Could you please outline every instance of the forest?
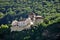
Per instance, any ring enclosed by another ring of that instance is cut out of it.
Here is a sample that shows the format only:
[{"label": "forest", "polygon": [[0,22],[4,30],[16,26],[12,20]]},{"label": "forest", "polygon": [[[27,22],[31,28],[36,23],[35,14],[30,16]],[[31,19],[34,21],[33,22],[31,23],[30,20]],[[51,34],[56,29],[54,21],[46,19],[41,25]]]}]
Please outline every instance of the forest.
[{"label": "forest", "polygon": [[[60,1],[58,0],[0,0],[0,40],[60,40],[59,37],[60,39]],[[32,12],[36,14],[40,15],[44,17],[44,22],[40,24],[38,24],[35,26],[31,26],[31,28],[29,29],[25,29],[21,31],[12,31],[12,33],[10,28],[11,26],[11,22],[14,20],[19,20],[22,18],[20,17],[27,18],[29,13],[31,13]]]}]

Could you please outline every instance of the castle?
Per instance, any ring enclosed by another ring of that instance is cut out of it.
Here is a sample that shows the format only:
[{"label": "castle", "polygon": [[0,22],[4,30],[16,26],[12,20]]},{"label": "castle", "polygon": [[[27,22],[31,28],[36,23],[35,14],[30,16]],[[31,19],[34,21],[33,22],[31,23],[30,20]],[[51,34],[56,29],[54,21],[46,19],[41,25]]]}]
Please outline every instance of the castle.
[{"label": "castle", "polygon": [[14,20],[12,23],[12,29],[14,27],[18,28],[17,27],[21,28],[22,27],[27,27],[29,24],[30,26],[36,24],[44,22],[43,21],[43,17],[38,15],[35,15],[35,13],[31,13],[27,16],[29,17],[24,20],[19,20],[21,21]]}]

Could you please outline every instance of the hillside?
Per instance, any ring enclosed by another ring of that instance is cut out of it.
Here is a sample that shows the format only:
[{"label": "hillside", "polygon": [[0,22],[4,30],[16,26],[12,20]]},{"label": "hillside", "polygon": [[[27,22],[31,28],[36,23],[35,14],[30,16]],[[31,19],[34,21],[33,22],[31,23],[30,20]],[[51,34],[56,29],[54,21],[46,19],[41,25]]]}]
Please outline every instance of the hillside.
[{"label": "hillside", "polygon": [[[21,40],[60,40],[59,37],[60,39],[60,0],[0,0],[0,40],[18,40],[16,39]],[[27,18],[29,13],[31,13],[32,12],[36,14],[36,15],[40,15],[44,17],[44,22],[40,24],[35,25],[37,26],[32,26],[31,29],[28,29],[20,31],[15,31],[11,32],[10,26],[11,28],[11,22],[14,20],[19,20],[22,18],[20,17]]]}]

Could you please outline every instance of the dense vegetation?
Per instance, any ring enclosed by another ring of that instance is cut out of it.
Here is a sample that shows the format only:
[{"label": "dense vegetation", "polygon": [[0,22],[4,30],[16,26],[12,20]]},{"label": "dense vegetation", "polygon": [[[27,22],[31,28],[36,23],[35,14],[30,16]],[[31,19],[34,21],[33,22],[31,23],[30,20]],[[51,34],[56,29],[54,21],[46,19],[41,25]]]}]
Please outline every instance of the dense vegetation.
[{"label": "dense vegetation", "polygon": [[[9,1],[11,0],[7,0],[3,1],[5,0],[0,0],[0,39],[3,40],[18,40],[16,39],[21,40],[58,40],[58,39],[60,36],[60,1],[58,0],[13,0]],[[18,20],[22,17],[21,16],[24,18],[26,18],[29,13],[30,13],[33,12],[36,14],[40,15],[44,17],[44,22],[40,24],[39,24],[36,26],[32,26],[31,29],[24,30],[22,31],[10,32],[11,22],[16,19],[17,20]]]}]

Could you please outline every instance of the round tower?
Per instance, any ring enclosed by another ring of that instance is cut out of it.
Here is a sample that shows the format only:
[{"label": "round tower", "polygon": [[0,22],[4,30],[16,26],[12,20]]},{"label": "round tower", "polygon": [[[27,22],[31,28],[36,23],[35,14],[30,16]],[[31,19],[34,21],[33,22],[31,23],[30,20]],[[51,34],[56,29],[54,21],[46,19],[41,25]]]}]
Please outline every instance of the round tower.
[{"label": "round tower", "polygon": [[35,15],[36,17],[35,13],[29,13],[28,17],[29,15],[29,19],[30,17],[32,21],[35,21]]}]

